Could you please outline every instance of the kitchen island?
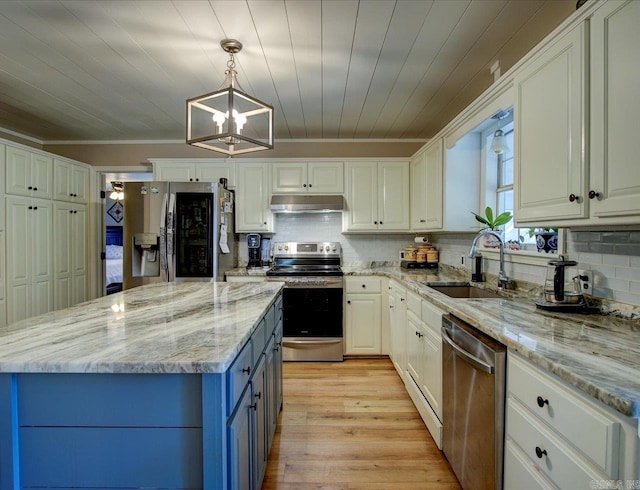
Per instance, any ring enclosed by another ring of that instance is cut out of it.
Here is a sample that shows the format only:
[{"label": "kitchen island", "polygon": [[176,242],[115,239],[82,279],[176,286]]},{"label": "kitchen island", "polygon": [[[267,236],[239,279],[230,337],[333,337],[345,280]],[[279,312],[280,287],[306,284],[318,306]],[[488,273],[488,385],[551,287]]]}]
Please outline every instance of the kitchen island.
[{"label": "kitchen island", "polygon": [[243,487],[247,478],[253,488],[261,480],[277,416],[281,406],[281,360],[278,343],[281,336],[281,283],[240,284],[218,283],[169,283],[139,287],[39,317],[28,319],[0,329],[0,488],[196,488],[215,489]]}]

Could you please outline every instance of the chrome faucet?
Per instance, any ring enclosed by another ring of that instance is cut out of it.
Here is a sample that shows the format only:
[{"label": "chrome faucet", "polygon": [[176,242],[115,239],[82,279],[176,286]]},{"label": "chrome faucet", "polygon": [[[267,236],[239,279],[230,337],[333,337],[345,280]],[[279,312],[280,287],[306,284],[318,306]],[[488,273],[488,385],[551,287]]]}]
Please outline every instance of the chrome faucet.
[{"label": "chrome faucet", "polygon": [[509,284],[509,279],[505,273],[504,268],[504,243],[500,235],[496,232],[492,230],[485,230],[478,233],[474,239],[469,254],[469,258],[475,258],[477,251],[477,244],[480,238],[486,235],[492,235],[498,239],[499,245],[499,259],[500,265],[498,277],[498,289],[507,289]]}]

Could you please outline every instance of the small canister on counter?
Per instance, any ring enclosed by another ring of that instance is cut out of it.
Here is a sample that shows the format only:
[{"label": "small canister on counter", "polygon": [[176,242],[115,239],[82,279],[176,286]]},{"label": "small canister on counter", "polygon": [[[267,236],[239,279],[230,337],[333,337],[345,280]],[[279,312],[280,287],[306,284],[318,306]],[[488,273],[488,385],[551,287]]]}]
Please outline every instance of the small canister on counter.
[{"label": "small canister on counter", "polygon": [[423,263],[427,261],[427,250],[426,248],[421,246],[422,247],[419,247],[416,253],[416,262],[421,263]]},{"label": "small canister on counter", "polygon": [[439,254],[437,249],[433,247],[432,247],[427,250],[427,256],[426,261],[431,264],[437,264],[439,260]]},{"label": "small canister on counter", "polygon": [[417,257],[417,249],[414,245],[410,245],[405,248],[405,256],[404,260],[412,262],[416,261]]}]

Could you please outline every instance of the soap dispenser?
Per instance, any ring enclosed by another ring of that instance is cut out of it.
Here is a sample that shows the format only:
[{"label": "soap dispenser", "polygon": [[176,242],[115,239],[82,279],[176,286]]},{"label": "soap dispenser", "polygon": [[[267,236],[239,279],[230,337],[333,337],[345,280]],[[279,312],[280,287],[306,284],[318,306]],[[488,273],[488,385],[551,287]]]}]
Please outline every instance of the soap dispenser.
[{"label": "soap dispenser", "polygon": [[474,261],[474,270],[470,279],[474,282],[484,282],[485,280],[484,275],[482,271],[482,262],[483,256],[479,253],[474,256],[475,263]]}]

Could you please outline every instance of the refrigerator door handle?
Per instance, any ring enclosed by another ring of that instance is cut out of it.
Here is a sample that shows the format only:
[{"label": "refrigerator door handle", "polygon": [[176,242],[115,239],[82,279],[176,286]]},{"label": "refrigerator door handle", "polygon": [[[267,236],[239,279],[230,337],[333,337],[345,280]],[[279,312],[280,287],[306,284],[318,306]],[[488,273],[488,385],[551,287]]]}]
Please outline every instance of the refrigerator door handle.
[{"label": "refrigerator door handle", "polygon": [[167,258],[166,229],[166,220],[167,198],[166,193],[163,197],[163,201],[161,211],[160,224],[161,222],[160,231],[160,269],[166,271],[168,270]]},{"label": "refrigerator door handle", "polygon": [[175,215],[176,197],[175,193],[170,193],[167,209],[166,239],[167,245],[166,244],[167,256],[167,281],[175,281],[175,263],[173,258],[174,252],[174,240],[175,222],[174,224]]}]

